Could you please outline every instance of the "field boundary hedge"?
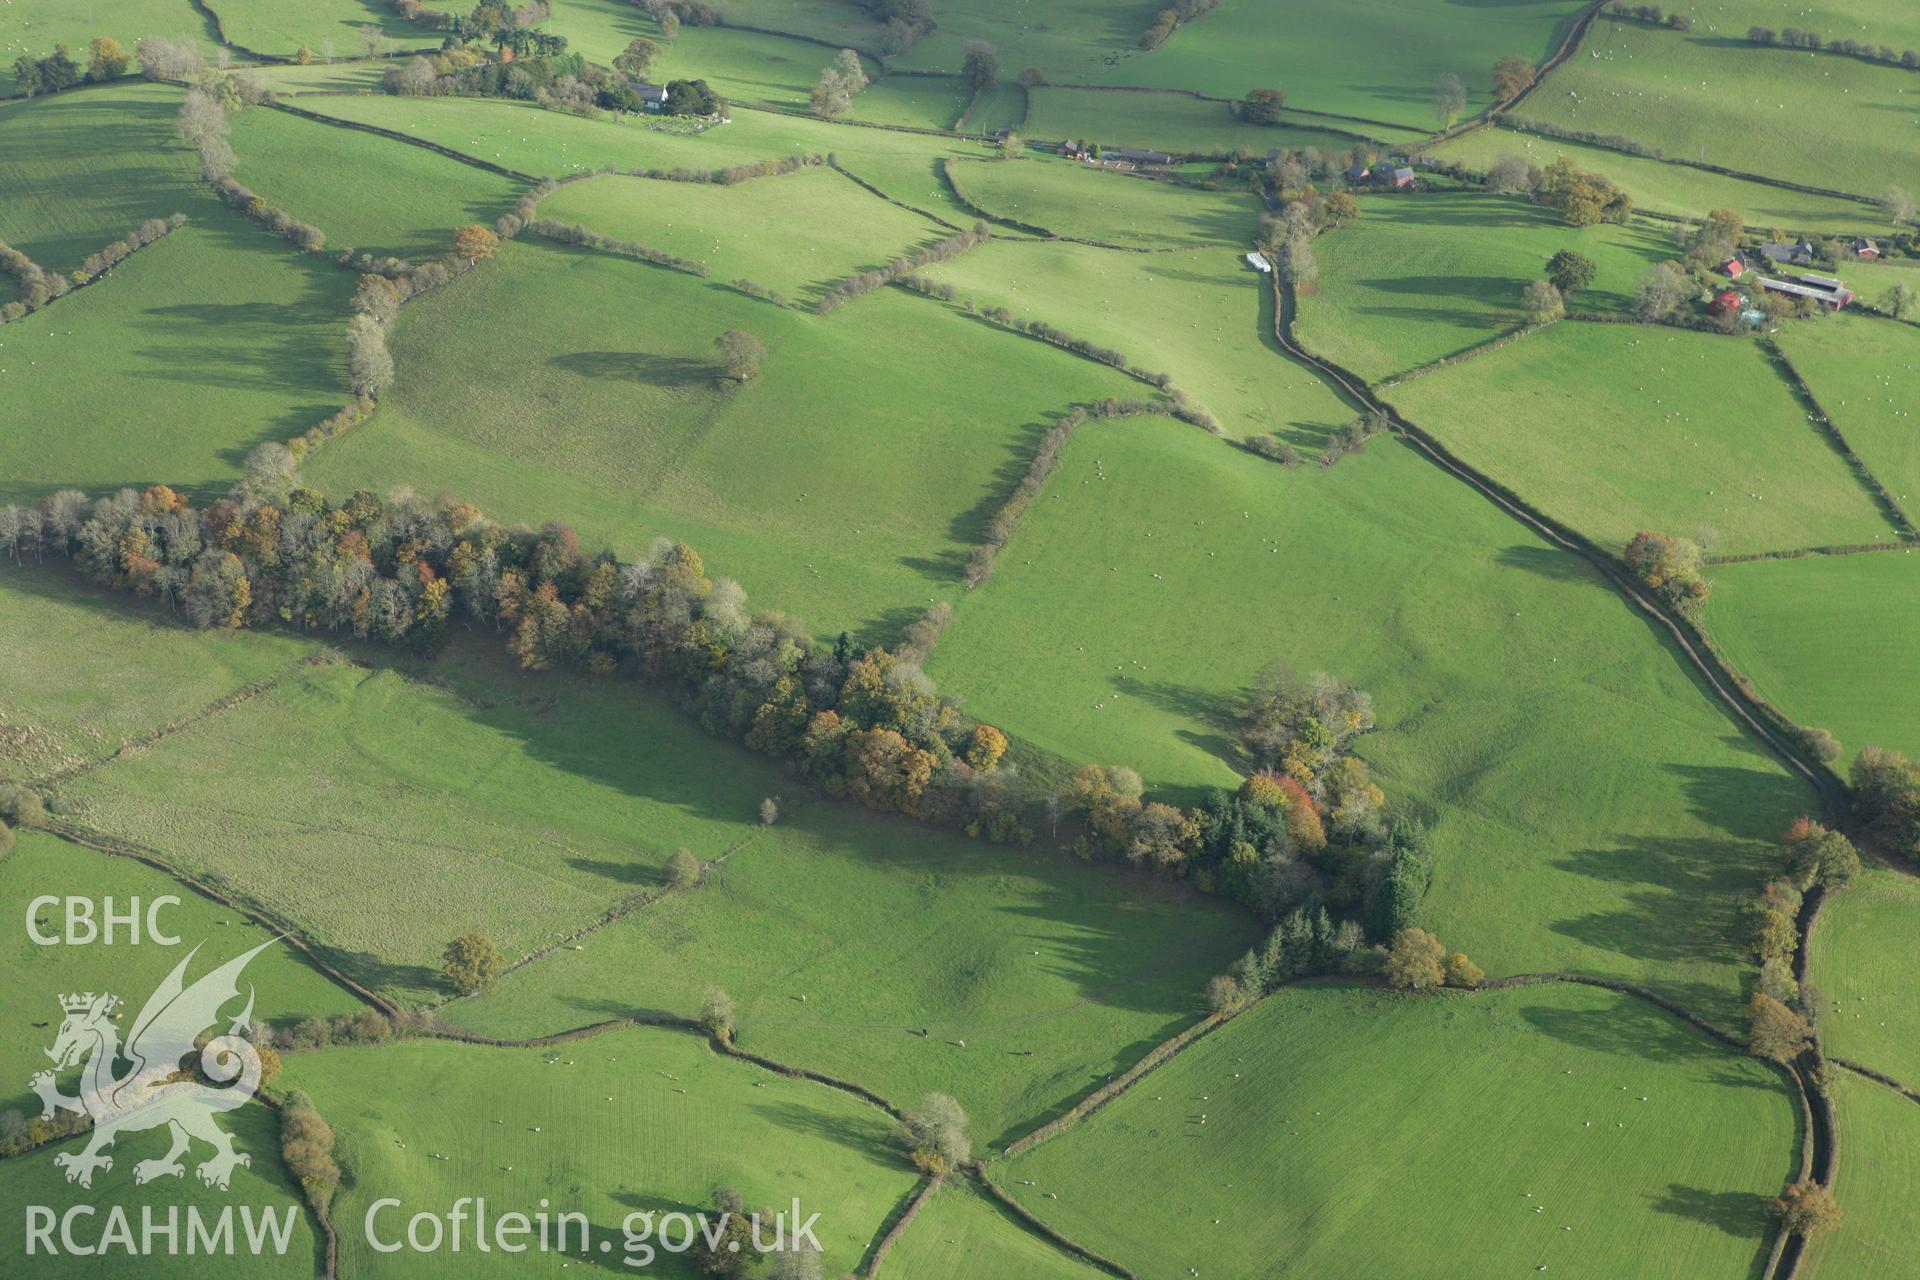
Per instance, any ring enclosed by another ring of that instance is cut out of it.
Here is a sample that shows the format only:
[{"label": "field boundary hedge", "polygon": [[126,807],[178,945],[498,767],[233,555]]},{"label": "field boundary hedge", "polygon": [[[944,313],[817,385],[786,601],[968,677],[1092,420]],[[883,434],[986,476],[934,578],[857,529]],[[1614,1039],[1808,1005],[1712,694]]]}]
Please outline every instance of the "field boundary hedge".
[{"label": "field boundary hedge", "polygon": [[1786,353],[1771,336],[1762,337],[1762,344],[1793,387],[1832,446],[1847,460],[1861,484],[1875,500],[1903,537],[1909,540],[1920,540],[1920,532],[1890,492],[1859,456]]},{"label": "field boundary hedge", "polygon": [[1273,277],[1269,285],[1276,292],[1275,337],[1282,349],[1318,370],[1360,406],[1381,413],[1433,462],[1469,485],[1547,541],[1588,561],[1652,622],[1663,628],[1715,695],[1785,763],[1814,786],[1829,817],[1837,818],[1848,811],[1846,786],[1829,767],[1807,760],[1784,739],[1797,738],[1801,727],[1751,690],[1751,686],[1723,657],[1699,625],[1660,606],[1629,578],[1623,567],[1588,538],[1537,509],[1517,493],[1458,458],[1445,445],[1372,391],[1363,379],[1301,346],[1293,335],[1294,291]]},{"label": "field boundary hedge", "polygon": [[[1226,105],[1231,110],[1235,102],[1232,98],[1207,94],[1183,87],[1102,85],[1080,82],[1048,82],[1037,87],[1099,92],[1161,94],[1168,94]],[[1365,125],[1402,132],[1420,133],[1418,127],[1367,118],[1287,106],[1282,109],[1282,115],[1308,116],[1318,120],[1332,120]],[[1397,143],[1376,136],[1330,126],[1308,123],[1305,127],[1383,147],[1412,146],[1413,142]]]},{"label": "field boundary hedge", "polygon": [[977,158],[947,156],[942,158],[939,168],[943,180],[950,193],[961,206],[980,219],[1012,228],[1038,238],[1086,245],[1115,251],[1145,254],[1187,252],[1204,249],[1210,246],[1194,244],[1153,247],[1122,244],[1058,232],[1048,228],[991,212],[980,206],[961,190],[951,171],[951,166],[957,162],[993,163],[986,158]]},{"label": "field boundary hedge", "polygon": [[879,1273],[883,1260],[937,1189],[942,1185],[942,1179],[933,1175],[926,1175],[901,1211],[896,1209],[897,1217],[873,1246],[861,1271],[870,1280]]},{"label": "field boundary hedge", "polygon": [[1547,324],[1523,324],[1519,327],[1494,336],[1450,354],[1400,373],[1394,374],[1374,384],[1377,390],[1386,390],[1501,349],[1546,328]]},{"label": "field boundary hedge", "polygon": [[1013,1213],[1030,1228],[1057,1247],[1122,1280],[1138,1280],[1136,1273],[1129,1268],[1079,1243],[1043,1220],[994,1182],[983,1164],[977,1162],[970,1168],[976,1180],[994,1199]]},{"label": "field boundary hedge", "polygon": [[1852,1060],[1839,1057],[1830,1057],[1828,1061],[1849,1071],[1880,1084],[1904,1096],[1910,1101],[1920,1104],[1920,1093],[1893,1076]]},{"label": "field boundary hedge", "polygon": [[918,215],[946,229],[957,232],[963,228],[929,211],[908,203],[889,194],[874,184],[849,170],[839,163],[835,155],[829,154],[826,162],[831,169],[845,177],[867,192],[896,206]]},{"label": "field boundary hedge", "polygon": [[20,297],[0,306],[0,325],[11,323],[43,309],[74,292],[106,277],[115,266],[168,236],[189,221],[184,213],[176,212],[168,218],[146,218],[131,233],[87,255],[79,268],[69,272],[49,271],[6,242],[0,240],[0,269],[15,278]]},{"label": "field boundary hedge", "polygon": [[536,183],[541,180],[539,176],[522,172],[403,132],[363,122],[349,120],[304,109],[279,100],[270,100],[262,105],[306,119],[343,128],[369,133],[426,149],[466,164],[528,183]]}]

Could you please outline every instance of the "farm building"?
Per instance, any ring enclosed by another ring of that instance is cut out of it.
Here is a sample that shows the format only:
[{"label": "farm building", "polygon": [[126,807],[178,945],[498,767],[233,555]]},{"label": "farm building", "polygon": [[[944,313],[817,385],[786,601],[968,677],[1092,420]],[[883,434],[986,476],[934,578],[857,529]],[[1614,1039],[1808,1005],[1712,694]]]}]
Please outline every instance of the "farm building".
[{"label": "farm building", "polygon": [[1709,314],[1716,316],[1724,315],[1741,307],[1746,300],[1737,292],[1729,288],[1717,295],[1709,304],[1707,308]]},{"label": "farm building", "polygon": [[1803,240],[1795,243],[1775,242],[1760,245],[1755,252],[1759,258],[1775,264],[1800,266],[1811,264],[1816,250],[1809,242]]},{"label": "farm building", "polygon": [[1851,245],[1851,250],[1856,258],[1866,260],[1877,260],[1881,255],[1881,250],[1875,241],[1870,238],[1861,237],[1854,240]]},{"label": "farm building", "polygon": [[1257,270],[1263,273],[1270,273],[1273,268],[1264,255],[1256,251],[1250,251],[1244,255],[1247,262]]},{"label": "farm building", "polygon": [[650,111],[658,111],[663,110],[668,91],[662,86],[635,81],[629,83],[629,88],[641,99],[644,109]]},{"label": "farm building", "polygon": [[1349,166],[1345,174],[1347,181],[1352,182],[1359,182],[1367,180],[1371,173],[1367,166],[1357,163]]},{"label": "farm building", "polygon": [[1762,277],[1760,284],[1769,292],[1797,299],[1809,299],[1835,310],[1842,309],[1853,300],[1854,294],[1837,278],[1808,273],[1804,273],[1791,280],[1784,280]]},{"label": "farm building", "polygon": [[1403,189],[1411,187],[1415,181],[1414,171],[1409,167],[1402,166],[1384,172],[1383,178],[1386,184],[1395,189]]},{"label": "farm building", "polygon": [[1124,147],[1106,148],[1102,153],[1102,158],[1138,165],[1167,165],[1173,163],[1173,155],[1164,152]]},{"label": "farm building", "polygon": [[1728,260],[1719,267],[1720,272],[1731,279],[1736,279],[1745,272],[1745,265],[1736,257]]}]

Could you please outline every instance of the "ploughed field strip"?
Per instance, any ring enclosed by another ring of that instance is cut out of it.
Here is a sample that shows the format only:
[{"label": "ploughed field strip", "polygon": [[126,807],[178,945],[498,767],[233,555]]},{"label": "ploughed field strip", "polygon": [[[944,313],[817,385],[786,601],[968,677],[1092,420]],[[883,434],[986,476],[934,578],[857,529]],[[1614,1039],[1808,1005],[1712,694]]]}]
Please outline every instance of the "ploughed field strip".
[{"label": "ploughed field strip", "polygon": [[[1692,1277],[1900,1275],[1913,1268],[1917,20],[1893,0],[1711,2],[1672,20],[1570,1],[556,0],[440,12],[404,0],[140,0],[109,12],[15,0],[0,13],[0,899],[14,974],[0,1038],[0,1203],[71,1204],[72,1121],[39,1119],[48,1046],[73,991],[115,992],[136,1008],[186,953],[167,946],[43,946],[70,913],[177,897],[158,919],[192,946],[194,974],[279,936],[248,972],[263,1104],[225,1119],[248,1154],[224,1192],[192,1176],[139,1181],[158,1134],[127,1134],[85,1195],[124,1207],[271,1215],[285,1244],[215,1263],[135,1258],[139,1275],[518,1276],[632,1259],[635,1221],[740,1204],[821,1214],[822,1256],[758,1273],[971,1276],[1581,1273]],[[491,1213],[583,1216],[572,1254],[436,1252],[402,1241],[412,1215],[484,1197]],[[7,1246],[0,1272],[107,1275],[120,1261]]]}]

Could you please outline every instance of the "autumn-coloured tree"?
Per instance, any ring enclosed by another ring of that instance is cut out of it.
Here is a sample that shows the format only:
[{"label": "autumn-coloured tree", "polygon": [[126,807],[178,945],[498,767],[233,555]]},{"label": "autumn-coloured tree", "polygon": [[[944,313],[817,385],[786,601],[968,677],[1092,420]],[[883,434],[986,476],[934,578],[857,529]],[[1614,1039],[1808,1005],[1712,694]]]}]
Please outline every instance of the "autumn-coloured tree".
[{"label": "autumn-coloured tree", "polygon": [[1844,834],[1830,830],[1817,821],[1804,816],[1797,819],[1782,836],[1781,844],[1787,859],[1788,872],[1798,887],[1804,891],[1818,884],[1830,891],[1839,891],[1850,887],[1860,870],[1861,864],[1857,850]]},{"label": "autumn-coloured tree", "polygon": [[909,1109],[900,1120],[899,1137],[916,1166],[925,1172],[937,1176],[963,1166],[970,1158],[971,1150],[967,1133],[968,1121],[964,1111],[955,1099],[943,1093],[927,1093],[917,1107]]},{"label": "autumn-coloured tree", "polygon": [[1628,567],[1644,584],[1683,611],[1691,611],[1706,600],[1711,588],[1702,573],[1704,558],[1700,547],[1689,539],[1643,530],[1636,533],[1622,554]]},{"label": "autumn-coloured tree", "polygon": [[1403,990],[1425,990],[1440,986],[1446,981],[1449,953],[1435,936],[1423,929],[1415,927],[1402,930],[1390,947],[1385,967],[1385,975],[1390,985]]},{"label": "autumn-coloured tree", "polygon": [[1532,62],[1521,55],[1507,55],[1496,62],[1493,73],[1493,84],[1495,95],[1502,102],[1511,101],[1531,85],[1537,73]]},{"label": "autumn-coloured tree", "polygon": [[975,727],[965,755],[967,764],[976,771],[984,773],[993,770],[1004,755],[1008,747],[1008,741],[1004,733],[992,725],[982,724]]},{"label": "autumn-coloured tree", "polygon": [[133,60],[132,55],[112,37],[95,37],[89,44],[91,59],[86,78],[96,82],[118,78],[126,73]]},{"label": "autumn-coloured tree", "polygon": [[1772,1202],[1771,1208],[1788,1230],[1811,1239],[1838,1229],[1842,1224],[1842,1212],[1829,1188],[1811,1179],[1802,1179],[1789,1186],[1781,1196]]},{"label": "autumn-coloured tree", "polygon": [[497,947],[488,937],[475,933],[467,933],[456,938],[448,944],[444,954],[443,974],[460,995],[470,995],[494,989],[504,971],[505,963]]},{"label": "autumn-coloured tree", "polygon": [[1092,833],[1112,850],[1125,849],[1134,819],[1141,809],[1142,783],[1137,773],[1122,766],[1087,765],[1076,771],[1060,794],[1065,810],[1083,815]]},{"label": "autumn-coloured tree", "polygon": [[1446,967],[1446,983],[1450,986],[1465,988],[1477,988],[1485,979],[1484,970],[1463,953],[1456,952],[1449,957]]},{"label": "autumn-coloured tree", "polygon": [[1285,95],[1282,91],[1271,88],[1254,88],[1237,104],[1241,118],[1251,123],[1265,125],[1276,125],[1282,123],[1282,113],[1285,102]]},{"label": "autumn-coloured tree", "polygon": [[1786,1064],[1797,1058],[1810,1042],[1812,1031],[1806,1021],[1797,1013],[1779,1001],[1761,992],[1756,992],[1747,1004],[1749,1050],[1755,1056]]},{"label": "autumn-coloured tree", "polygon": [[457,228],[452,236],[451,253],[456,257],[474,260],[483,260],[491,258],[499,250],[500,238],[493,230],[478,224],[469,224]]}]

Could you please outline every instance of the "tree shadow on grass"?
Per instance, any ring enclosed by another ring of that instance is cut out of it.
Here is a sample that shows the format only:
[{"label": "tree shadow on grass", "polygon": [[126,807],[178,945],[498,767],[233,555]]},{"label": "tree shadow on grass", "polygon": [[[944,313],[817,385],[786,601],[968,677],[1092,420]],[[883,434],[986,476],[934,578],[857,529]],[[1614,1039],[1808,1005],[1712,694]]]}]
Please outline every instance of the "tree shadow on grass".
[{"label": "tree shadow on grass", "polygon": [[625,884],[659,886],[666,884],[666,878],[661,868],[638,862],[625,863],[581,857],[566,858],[567,865],[577,870],[599,875]]},{"label": "tree shadow on grass", "polygon": [[582,377],[622,380],[662,386],[684,386],[689,384],[712,383],[718,374],[718,366],[712,361],[701,358],[646,352],[594,351],[572,353],[551,357],[547,363]]},{"label": "tree shadow on grass", "polygon": [[[1571,1009],[1533,997],[1519,1009],[1520,1016],[1533,1027],[1555,1039],[1589,1050],[1623,1058],[1664,1062],[1698,1062],[1705,1068],[1733,1051],[1649,1002],[1629,995],[1607,993],[1608,1008]],[[1638,1091],[1628,1079],[1629,1088],[1637,1095]]]},{"label": "tree shadow on grass", "polygon": [[1611,594],[1612,589],[1594,567],[1577,554],[1534,543],[1522,543],[1509,546],[1501,550],[1494,560],[1498,566],[1532,573],[1555,582],[1580,584],[1596,588]]},{"label": "tree shadow on grass", "polygon": [[1664,1192],[1653,1199],[1652,1208],[1659,1213],[1688,1219],[1717,1229],[1727,1235],[1742,1239],[1758,1240],[1762,1237],[1767,1221],[1768,1197],[1753,1192],[1713,1191],[1671,1182]]}]

